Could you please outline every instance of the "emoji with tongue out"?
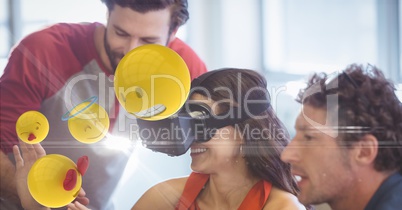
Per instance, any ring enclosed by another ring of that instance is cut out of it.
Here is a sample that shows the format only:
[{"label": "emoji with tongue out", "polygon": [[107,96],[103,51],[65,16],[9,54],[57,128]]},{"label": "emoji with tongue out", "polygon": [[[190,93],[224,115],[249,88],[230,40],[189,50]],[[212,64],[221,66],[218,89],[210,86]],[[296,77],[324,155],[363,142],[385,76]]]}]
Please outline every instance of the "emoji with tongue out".
[{"label": "emoji with tongue out", "polygon": [[77,165],[70,159],[65,156],[57,154],[49,154],[38,159],[33,165],[28,174],[28,178],[27,180],[29,192],[36,201],[42,205],[51,208],[57,208],[65,206],[73,201],[77,196],[80,190],[82,183],[82,177],[85,173],[89,164],[88,156],[83,156],[77,160]]},{"label": "emoji with tongue out", "polygon": [[37,111],[28,111],[24,113],[18,118],[18,119],[16,123],[16,132],[19,138],[26,143],[31,144],[35,144],[40,142],[44,140],[48,134],[49,130],[49,123],[46,117],[41,113]]}]

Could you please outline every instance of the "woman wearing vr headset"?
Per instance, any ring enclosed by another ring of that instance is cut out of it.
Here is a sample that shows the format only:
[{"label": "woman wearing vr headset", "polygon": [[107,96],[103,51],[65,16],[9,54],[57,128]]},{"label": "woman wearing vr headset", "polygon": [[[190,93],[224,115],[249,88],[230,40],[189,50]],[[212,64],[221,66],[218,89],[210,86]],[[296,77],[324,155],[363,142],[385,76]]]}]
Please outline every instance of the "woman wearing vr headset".
[{"label": "woman wearing vr headset", "polygon": [[227,68],[208,72],[195,79],[192,83],[190,97],[184,108],[192,116],[205,124],[195,126],[196,140],[191,146],[191,167],[194,172],[188,177],[169,180],[158,184],[147,191],[134,206],[133,209],[176,209],[180,210],[189,209],[195,210],[202,209],[240,209],[244,210],[265,209],[306,209],[297,199],[298,188],[290,172],[290,166],[280,160],[280,153],[290,140],[286,129],[277,117],[271,106],[266,81],[263,76],[251,70]]},{"label": "woman wearing vr headset", "polygon": [[[192,172],[189,177],[168,180],[152,187],[139,199],[132,209],[169,209],[182,210],[189,209],[193,210],[206,209],[238,209],[243,210],[270,209],[306,209],[297,199],[298,188],[294,179],[290,172],[290,166],[280,160],[280,154],[289,141],[289,136],[286,129],[277,117],[271,105],[266,82],[263,76],[252,70],[227,68],[208,72],[195,79],[192,83],[190,97],[183,109],[193,117],[205,123],[195,127],[196,138],[191,146]],[[70,209],[88,209],[84,206],[77,202],[68,205]]]}]

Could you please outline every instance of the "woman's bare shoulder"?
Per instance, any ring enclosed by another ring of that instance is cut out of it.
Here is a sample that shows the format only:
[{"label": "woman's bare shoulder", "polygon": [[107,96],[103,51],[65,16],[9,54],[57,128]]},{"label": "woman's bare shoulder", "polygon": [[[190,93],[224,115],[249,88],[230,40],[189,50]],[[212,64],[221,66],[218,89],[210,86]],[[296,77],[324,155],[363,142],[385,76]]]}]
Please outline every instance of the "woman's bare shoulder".
[{"label": "woman's bare shoulder", "polygon": [[289,210],[304,210],[306,209],[298,200],[296,196],[290,193],[275,187],[272,187],[270,194],[266,203],[263,209],[266,210],[274,209]]},{"label": "woman's bare shoulder", "polygon": [[140,209],[173,209],[177,203],[183,191],[186,182],[189,177],[184,177],[182,178],[177,178],[164,181],[155,185],[146,191],[132,208],[133,210]]}]

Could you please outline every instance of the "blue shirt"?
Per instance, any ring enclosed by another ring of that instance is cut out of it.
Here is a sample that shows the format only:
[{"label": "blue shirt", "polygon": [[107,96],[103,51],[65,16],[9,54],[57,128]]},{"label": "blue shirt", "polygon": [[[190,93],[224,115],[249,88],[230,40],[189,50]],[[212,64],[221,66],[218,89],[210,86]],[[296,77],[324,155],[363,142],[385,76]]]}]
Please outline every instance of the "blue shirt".
[{"label": "blue shirt", "polygon": [[395,173],[388,178],[383,182],[379,188],[375,193],[365,208],[365,210],[398,210],[402,209],[402,175],[399,173]]}]

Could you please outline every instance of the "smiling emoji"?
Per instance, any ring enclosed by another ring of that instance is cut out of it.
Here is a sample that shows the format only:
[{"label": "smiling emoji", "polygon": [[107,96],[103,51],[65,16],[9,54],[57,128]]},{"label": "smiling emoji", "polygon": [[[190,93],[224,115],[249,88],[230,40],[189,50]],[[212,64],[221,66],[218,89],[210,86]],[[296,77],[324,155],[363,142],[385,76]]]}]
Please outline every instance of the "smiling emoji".
[{"label": "smiling emoji", "polygon": [[75,139],[83,143],[91,144],[99,141],[104,138],[108,131],[110,123],[108,115],[104,108],[93,102],[97,99],[91,98],[74,107],[69,113],[70,115],[68,118],[68,127],[71,134]]},{"label": "smiling emoji", "polygon": [[119,63],[116,70],[114,80],[114,88],[118,101],[127,112],[134,115],[137,118],[152,121],[164,119],[176,113],[182,106],[187,99],[189,93],[191,80],[190,74],[187,66],[183,59],[176,52],[169,48],[161,45],[153,44],[147,44],[136,48],[126,54]]}]

